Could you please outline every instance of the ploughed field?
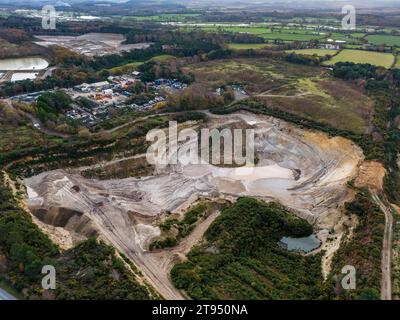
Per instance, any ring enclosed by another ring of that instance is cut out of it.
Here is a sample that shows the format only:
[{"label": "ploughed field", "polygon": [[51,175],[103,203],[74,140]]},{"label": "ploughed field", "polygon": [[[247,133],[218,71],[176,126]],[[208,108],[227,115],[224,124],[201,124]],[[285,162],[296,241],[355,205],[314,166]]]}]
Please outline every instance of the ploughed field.
[{"label": "ploughed field", "polygon": [[[232,115],[217,116],[209,114],[208,128],[226,128],[239,126],[255,129],[255,150],[257,161],[255,167],[232,167],[216,166],[203,161],[201,165],[179,161],[177,165],[155,166],[153,175],[140,178],[129,178],[117,180],[89,180],[79,174],[79,170],[72,171],[58,170],[43,173],[25,180],[29,208],[41,222],[56,228],[61,236],[57,239],[57,231],[52,236],[60,243],[73,244],[85,237],[96,235],[114,246],[132,260],[161,295],[169,299],[183,298],[182,294],[170,281],[170,272],[174,262],[181,260],[200,239],[219,213],[215,212],[197,226],[195,230],[174,249],[149,252],[148,245],[162,234],[159,225],[171,214],[183,216],[186,210],[200,198],[215,200],[223,198],[232,201],[242,196],[254,197],[267,201],[278,201],[297,215],[313,224],[324,247],[330,230],[336,226],[342,215],[340,206],[351,198],[346,184],[355,177],[360,163],[363,159],[362,151],[350,141],[339,137],[331,138],[324,134],[308,131],[274,118],[246,113],[237,113]],[[179,143],[179,150],[188,149],[193,141]],[[198,129],[198,124],[189,122],[189,126]]]}]

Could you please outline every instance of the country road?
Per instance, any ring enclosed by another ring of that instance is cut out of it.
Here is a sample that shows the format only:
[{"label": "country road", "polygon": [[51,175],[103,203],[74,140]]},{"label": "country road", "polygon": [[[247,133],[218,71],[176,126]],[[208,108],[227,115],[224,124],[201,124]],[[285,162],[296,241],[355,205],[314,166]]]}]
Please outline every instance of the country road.
[{"label": "country road", "polygon": [[18,299],[14,297],[4,290],[0,288],[0,300],[16,300]]},{"label": "country road", "polygon": [[382,252],[382,260],[381,264],[382,272],[381,295],[381,300],[392,300],[392,294],[391,271],[391,263],[392,241],[393,217],[390,209],[386,207],[382,201],[377,194],[371,191],[373,199],[385,214],[385,225],[383,245]]}]

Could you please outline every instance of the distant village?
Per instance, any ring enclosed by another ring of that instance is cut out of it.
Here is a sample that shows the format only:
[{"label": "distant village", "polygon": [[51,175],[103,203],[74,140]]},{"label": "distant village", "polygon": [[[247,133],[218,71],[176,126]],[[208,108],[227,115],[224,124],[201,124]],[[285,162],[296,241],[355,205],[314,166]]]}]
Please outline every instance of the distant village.
[{"label": "distant village", "polygon": [[[140,80],[140,72],[135,71],[131,73],[118,76],[111,76],[105,81],[90,84],[86,83],[81,84],[69,89],[61,89],[71,97],[74,102],[71,105],[71,109],[66,112],[65,116],[70,119],[78,122],[87,127],[92,127],[101,122],[109,118],[110,109],[118,109],[129,108],[133,110],[146,111],[165,107],[166,95],[172,93],[185,89],[188,85],[175,79],[157,79],[154,81],[144,83],[145,87],[154,94],[154,98],[142,104],[129,104],[129,99],[133,94],[126,89]],[[19,100],[28,103],[35,102],[43,92],[36,92],[34,93],[11,97],[12,100]]]}]

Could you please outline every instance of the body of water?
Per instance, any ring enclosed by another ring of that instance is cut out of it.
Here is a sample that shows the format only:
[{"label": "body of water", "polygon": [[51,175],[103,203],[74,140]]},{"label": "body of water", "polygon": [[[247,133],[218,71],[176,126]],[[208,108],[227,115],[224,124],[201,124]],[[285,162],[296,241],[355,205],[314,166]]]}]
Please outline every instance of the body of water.
[{"label": "body of water", "polygon": [[49,64],[45,59],[38,57],[28,57],[24,58],[20,58],[4,59],[0,60],[0,70],[9,71],[20,71],[18,70],[27,71],[42,70],[48,68]]},{"label": "body of water", "polygon": [[280,244],[282,245],[290,251],[302,251],[306,253],[310,252],[320,247],[321,243],[317,237],[313,234],[311,236],[302,238],[298,238],[284,237],[280,240]]},{"label": "body of water", "polygon": [[24,80],[32,80],[36,79],[36,78],[38,74],[36,73],[30,73],[26,72],[22,73],[18,72],[20,73],[14,73],[11,78],[11,80],[12,82]]}]

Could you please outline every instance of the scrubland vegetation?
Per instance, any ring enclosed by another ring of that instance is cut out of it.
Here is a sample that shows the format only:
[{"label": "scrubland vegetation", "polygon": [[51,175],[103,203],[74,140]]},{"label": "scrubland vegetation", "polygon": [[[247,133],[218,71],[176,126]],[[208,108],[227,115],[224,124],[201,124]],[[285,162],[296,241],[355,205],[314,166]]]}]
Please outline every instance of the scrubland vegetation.
[{"label": "scrubland vegetation", "polygon": [[320,255],[306,257],[296,253],[289,252],[278,244],[279,240],[284,236],[302,237],[310,235],[313,231],[312,226],[305,221],[297,218],[276,203],[267,204],[254,199],[246,198],[241,198],[234,204],[222,210],[221,216],[214,222],[205,235],[206,242],[200,246],[193,249],[188,256],[188,262],[175,265],[172,271],[172,278],[177,288],[185,290],[191,298],[199,299],[317,299],[321,296],[322,282],[322,277],[320,269]]}]

